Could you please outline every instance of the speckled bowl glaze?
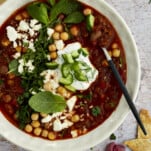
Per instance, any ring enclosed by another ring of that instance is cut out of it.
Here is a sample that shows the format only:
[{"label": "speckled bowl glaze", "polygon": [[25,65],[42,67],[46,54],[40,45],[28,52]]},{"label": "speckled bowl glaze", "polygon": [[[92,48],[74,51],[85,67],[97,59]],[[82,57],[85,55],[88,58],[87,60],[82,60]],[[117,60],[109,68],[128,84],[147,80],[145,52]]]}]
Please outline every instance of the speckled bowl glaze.
[{"label": "speckled bowl glaze", "polygon": [[[0,134],[13,143],[22,147],[29,150],[38,151],[63,151],[61,150],[70,151],[75,151],[84,150],[96,145],[101,142],[117,129],[124,120],[127,115],[129,111],[129,107],[123,97],[123,95],[117,108],[105,122],[92,131],[84,135],[77,138],[68,139],[68,140],[51,141],[40,138],[33,137],[25,133],[17,128],[13,125],[3,116],[0,111]],[[82,2],[95,8],[96,9],[109,19],[112,24],[116,30],[122,42],[125,51],[127,63],[127,79],[126,86],[134,102],[135,100],[139,89],[140,81],[140,66],[138,54],[137,50],[136,45],[130,31],[125,22],[119,14],[108,4],[102,0],[79,0]],[[0,6],[0,26],[4,22],[7,17],[15,10],[21,6],[33,0],[22,0],[20,1],[8,0]]]}]

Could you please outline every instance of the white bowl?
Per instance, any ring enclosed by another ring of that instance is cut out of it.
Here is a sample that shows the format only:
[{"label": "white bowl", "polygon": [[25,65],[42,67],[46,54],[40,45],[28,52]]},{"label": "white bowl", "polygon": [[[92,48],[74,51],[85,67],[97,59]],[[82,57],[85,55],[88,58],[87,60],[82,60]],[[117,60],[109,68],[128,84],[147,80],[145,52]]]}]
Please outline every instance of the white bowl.
[{"label": "white bowl", "polygon": [[[129,108],[123,96],[122,97],[119,104],[117,108],[105,122],[92,131],[91,131],[85,135],[76,138],[65,140],[50,141],[39,138],[33,137],[23,132],[14,126],[5,118],[0,111],[0,134],[13,143],[18,145],[29,150],[38,151],[63,151],[61,150],[70,151],[75,151],[84,150],[91,147],[96,145],[101,142],[108,137],[117,129],[124,120],[127,115],[129,111]],[[137,50],[136,45],[129,29],[124,21],[118,13],[109,5],[103,0],[80,0],[80,1],[92,6],[99,11],[108,18],[116,30],[122,42],[125,51],[127,64],[127,81],[126,85],[131,96],[134,102],[136,98],[139,89],[140,79],[140,66],[138,54]],[[0,24],[2,24],[5,20],[13,11],[21,6],[26,3],[33,0],[20,0],[22,1],[7,0],[4,4],[0,6]]]}]

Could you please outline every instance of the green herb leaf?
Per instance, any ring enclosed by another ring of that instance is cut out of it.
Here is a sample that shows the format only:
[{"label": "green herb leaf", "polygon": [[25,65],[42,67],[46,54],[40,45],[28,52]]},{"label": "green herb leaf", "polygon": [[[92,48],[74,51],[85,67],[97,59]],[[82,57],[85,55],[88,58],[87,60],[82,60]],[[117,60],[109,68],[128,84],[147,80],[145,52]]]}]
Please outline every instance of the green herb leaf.
[{"label": "green herb leaf", "polygon": [[79,10],[80,6],[80,3],[75,0],[59,0],[59,2],[55,4],[51,11],[50,16],[50,18],[51,22],[56,19],[58,15],[62,13],[66,15],[70,14],[75,11]]},{"label": "green herb leaf", "polygon": [[48,14],[47,5],[46,5],[43,3],[37,2],[39,3],[35,2],[37,3],[33,3],[27,7],[27,10],[28,12],[32,17],[45,24],[48,24],[49,20]]},{"label": "green herb leaf", "polygon": [[99,106],[94,106],[96,107],[93,107],[91,111],[93,116],[95,116],[95,117],[99,115],[100,115],[101,111]]},{"label": "green herb leaf", "polygon": [[79,23],[83,21],[84,20],[84,16],[81,12],[75,11],[77,12],[74,12],[70,14],[65,18],[64,22],[67,23]]},{"label": "green herb leaf", "polygon": [[52,6],[55,5],[55,0],[48,0],[48,1]]},{"label": "green herb leaf", "polygon": [[110,135],[110,140],[115,140],[116,138],[115,134],[114,133]]},{"label": "green herb leaf", "polygon": [[15,59],[11,61],[8,66],[9,66],[9,73],[13,73],[17,75],[18,73],[18,61]]},{"label": "green herb leaf", "polygon": [[47,91],[45,92],[40,92],[31,97],[29,101],[29,104],[31,108],[38,112],[47,113],[47,114],[50,113],[60,112],[64,110],[66,106],[66,102],[65,102],[64,98],[58,95],[54,95],[53,93]]},{"label": "green herb leaf", "polygon": [[23,106],[22,105],[16,113],[17,117],[17,118],[19,122],[19,126],[22,130],[25,126],[25,125],[31,121],[30,114],[31,116],[31,108],[27,105]]},{"label": "green herb leaf", "polygon": [[92,96],[93,98],[92,94],[93,95],[91,91],[87,94],[77,94],[78,98],[82,98],[88,100],[92,100]]}]

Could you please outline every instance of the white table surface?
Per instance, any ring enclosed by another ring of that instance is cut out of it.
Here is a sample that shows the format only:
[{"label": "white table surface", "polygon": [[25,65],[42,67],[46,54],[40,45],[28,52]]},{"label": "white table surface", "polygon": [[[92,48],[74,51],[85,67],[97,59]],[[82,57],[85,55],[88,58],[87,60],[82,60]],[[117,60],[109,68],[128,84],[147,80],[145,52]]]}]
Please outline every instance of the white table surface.
[{"label": "white table surface", "polygon": [[[149,6],[148,1],[150,0],[105,0],[116,9],[125,20],[131,30],[137,45],[140,57],[142,74],[141,77],[141,84],[139,92],[136,103],[136,108],[137,106],[138,111],[142,108],[148,109],[151,114],[151,91],[150,93],[151,87],[151,3]],[[121,143],[126,140],[135,138],[136,136],[136,129],[137,125],[132,113],[129,113],[128,116],[123,123],[115,132],[116,137],[117,137],[115,141],[117,143]],[[12,144],[6,140],[4,138],[0,137],[0,151],[25,151],[25,150]],[[87,150],[88,151],[92,150],[95,151],[104,151],[106,145],[112,141],[108,139],[105,140],[105,141],[95,146],[91,149]],[[126,149],[126,151],[129,151],[129,149]]]}]

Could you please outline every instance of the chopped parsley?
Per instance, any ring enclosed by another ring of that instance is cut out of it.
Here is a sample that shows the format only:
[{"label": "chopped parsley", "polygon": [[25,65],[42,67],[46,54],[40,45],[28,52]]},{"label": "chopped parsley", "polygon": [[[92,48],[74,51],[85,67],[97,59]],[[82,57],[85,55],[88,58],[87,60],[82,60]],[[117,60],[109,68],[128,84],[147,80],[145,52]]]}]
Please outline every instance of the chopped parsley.
[{"label": "chopped parsley", "polygon": [[96,117],[101,114],[101,110],[99,106],[96,106],[92,108],[91,111],[92,115]]}]

